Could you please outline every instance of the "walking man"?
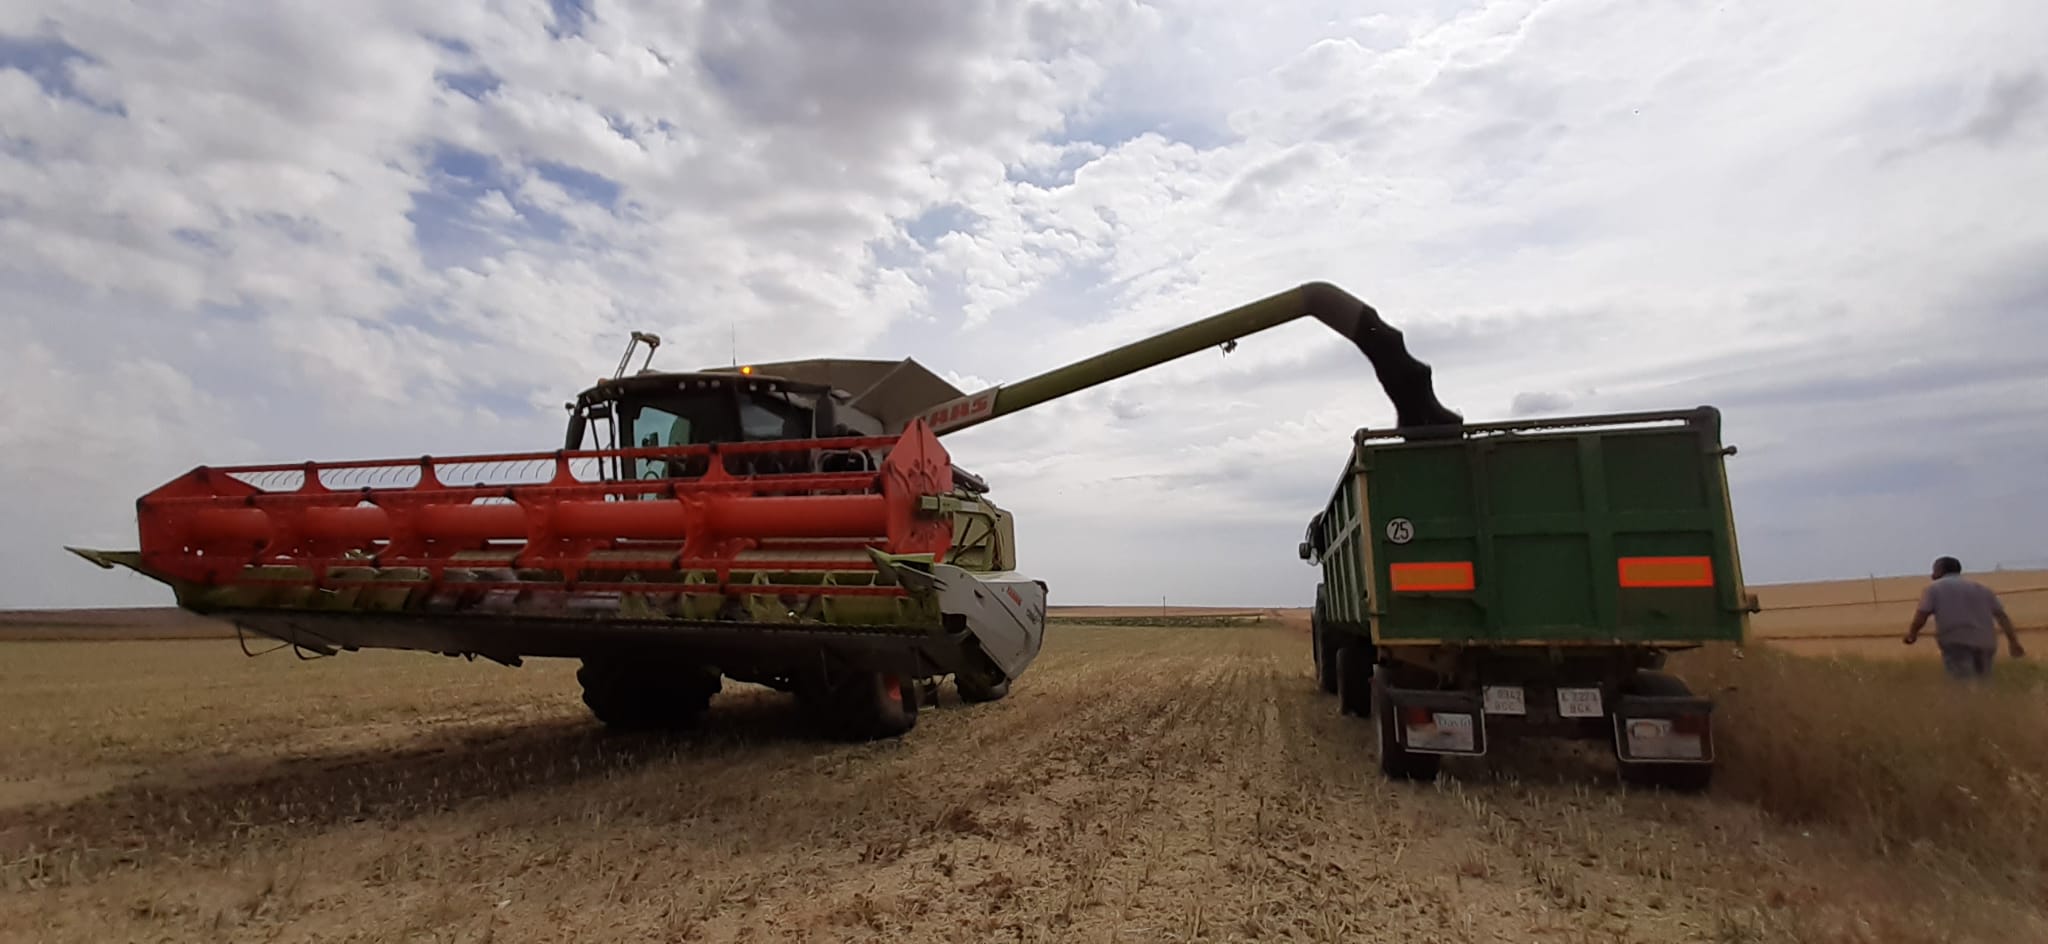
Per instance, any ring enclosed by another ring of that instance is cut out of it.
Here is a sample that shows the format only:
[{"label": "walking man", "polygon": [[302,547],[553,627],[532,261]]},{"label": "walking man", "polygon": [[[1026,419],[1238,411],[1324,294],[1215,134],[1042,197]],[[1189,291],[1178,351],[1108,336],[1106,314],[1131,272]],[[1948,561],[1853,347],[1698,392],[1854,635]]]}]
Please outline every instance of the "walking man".
[{"label": "walking man", "polygon": [[1961,564],[1956,558],[1945,556],[1935,560],[1931,574],[1932,582],[1925,588],[1904,641],[1907,646],[1915,643],[1930,616],[1935,620],[1937,642],[1946,672],[1953,678],[1968,681],[1989,678],[1997,647],[1996,630],[2002,630],[2008,640],[2011,657],[2021,658],[2025,653],[2011,620],[1994,591],[1980,583],[1963,577]]}]

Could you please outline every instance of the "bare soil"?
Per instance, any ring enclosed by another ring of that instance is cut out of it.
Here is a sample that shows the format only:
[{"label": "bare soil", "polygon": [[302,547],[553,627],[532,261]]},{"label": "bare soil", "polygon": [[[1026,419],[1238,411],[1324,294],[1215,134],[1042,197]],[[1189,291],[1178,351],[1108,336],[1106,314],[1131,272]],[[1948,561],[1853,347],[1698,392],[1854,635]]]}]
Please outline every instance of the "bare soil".
[{"label": "bare soil", "polygon": [[1393,785],[1377,776],[1372,731],[1314,688],[1305,640],[1293,628],[1165,629],[1058,627],[1040,661],[1003,702],[964,707],[951,692],[902,740],[853,746],[813,740],[783,696],[747,686],[728,689],[699,730],[674,737],[608,737],[584,714],[567,663],[538,662],[519,670],[411,653],[363,653],[303,663],[285,652],[245,661],[232,642],[20,643],[0,651],[0,871],[0,941],[1233,941],[1896,942],[2048,939],[2040,887],[1986,878],[1928,848],[1872,857],[1850,837],[1788,824],[1739,799],[1623,792],[1599,750],[1537,743],[1448,769],[1436,785]]}]

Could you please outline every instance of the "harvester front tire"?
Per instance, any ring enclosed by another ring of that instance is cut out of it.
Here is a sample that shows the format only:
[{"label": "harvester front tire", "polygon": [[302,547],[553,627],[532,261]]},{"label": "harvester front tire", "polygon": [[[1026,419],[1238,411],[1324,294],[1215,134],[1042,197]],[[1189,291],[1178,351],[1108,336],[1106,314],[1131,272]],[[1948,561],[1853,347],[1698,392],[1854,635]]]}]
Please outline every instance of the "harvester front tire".
[{"label": "harvester front tire", "polygon": [[[1622,783],[1632,788],[1645,789],[1661,788],[1675,792],[1690,793],[1704,792],[1710,787],[1714,767],[1710,764],[1631,763],[1619,760],[1620,747],[1616,744],[1618,776]],[[1640,670],[1622,685],[1624,693],[1651,696],[1689,696],[1693,693],[1684,681],[1666,672],[1650,670]]]},{"label": "harvester front tire", "polygon": [[606,728],[623,731],[675,730],[690,727],[699,720],[721,688],[722,680],[717,671],[697,665],[668,663],[642,658],[585,659],[577,673],[584,703]]},{"label": "harvester front tire", "polygon": [[954,678],[954,687],[961,691],[961,701],[966,702],[992,702],[1010,694],[1010,679],[1002,680],[993,684],[977,678]]},{"label": "harvester front tire", "polygon": [[968,671],[955,674],[955,686],[963,701],[971,703],[983,703],[998,700],[1006,696],[1010,689],[1010,680],[995,672],[984,673],[972,671]]},{"label": "harvester front tire", "polygon": [[1388,779],[1424,782],[1434,781],[1440,772],[1441,755],[1412,752],[1400,746],[1395,729],[1398,714],[1387,691],[1386,672],[1375,672],[1371,684],[1372,699],[1378,716],[1375,728],[1377,738],[1381,771]]},{"label": "harvester front tire", "polygon": [[812,701],[818,719],[834,737],[850,741],[869,741],[900,737],[915,728],[920,710],[916,681],[878,672],[861,672],[847,676],[821,697]]}]

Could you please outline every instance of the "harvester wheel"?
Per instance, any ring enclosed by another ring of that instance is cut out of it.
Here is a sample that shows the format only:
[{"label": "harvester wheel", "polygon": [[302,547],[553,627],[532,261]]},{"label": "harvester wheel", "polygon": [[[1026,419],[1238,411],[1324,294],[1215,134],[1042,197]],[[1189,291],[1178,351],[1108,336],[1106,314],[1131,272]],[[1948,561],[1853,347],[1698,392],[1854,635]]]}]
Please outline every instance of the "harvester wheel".
[{"label": "harvester wheel", "polygon": [[1375,707],[1372,691],[1372,681],[1374,677],[1373,652],[1369,646],[1353,640],[1341,643],[1333,647],[1334,656],[1331,674],[1341,714],[1362,717],[1371,717]]},{"label": "harvester wheel", "polygon": [[[1712,764],[1670,763],[1630,763],[1619,760],[1619,744],[1615,745],[1619,778],[1627,786],[1642,788],[1662,788],[1678,792],[1702,793],[1710,786],[1713,770]],[[1623,693],[1650,696],[1689,696],[1693,693],[1684,681],[1666,672],[1649,670],[1640,670],[1623,684]]]},{"label": "harvester wheel", "polygon": [[1005,697],[1010,690],[1010,680],[1003,677],[999,671],[989,670],[967,670],[955,674],[955,685],[962,699],[970,703],[990,702]]},{"label": "harvester wheel", "polygon": [[633,657],[585,659],[577,674],[585,703],[602,724],[616,730],[650,730],[686,728],[697,721],[723,686],[719,672],[699,665]]},{"label": "harvester wheel", "polygon": [[1440,771],[1441,755],[1412,752],[1400,746],[1394,728],[1399,714],[1394,708],[1387,690],[1388,683],[1387,672],[1383,670],[1372,675],[1371,696],[1378,715],[1375,727],[1381,768],[1384,775],[1392,779],[1428,782],[1435,780]]},{"label": "harvester wheel", "polygon": [[878,672],[858,672],[847,676],[825,692],[808,695],[806,699],[816,719],[836,737],[856,741],[877,740],[902,736],[916,726],[919,710],[917,686],[914,680]]}]

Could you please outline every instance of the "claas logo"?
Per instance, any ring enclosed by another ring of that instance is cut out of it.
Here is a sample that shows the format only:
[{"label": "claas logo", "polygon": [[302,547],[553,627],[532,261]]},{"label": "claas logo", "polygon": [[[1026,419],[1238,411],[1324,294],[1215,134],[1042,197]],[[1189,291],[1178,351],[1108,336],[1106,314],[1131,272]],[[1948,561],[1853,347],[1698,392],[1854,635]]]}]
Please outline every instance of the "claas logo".
[{"label": "claas logo", "polygon": [[984,394],[970,399],[939,408],[926,417],[927,423],[935,427],[942,427],[988,413],[992,405],[992,396]]}]

